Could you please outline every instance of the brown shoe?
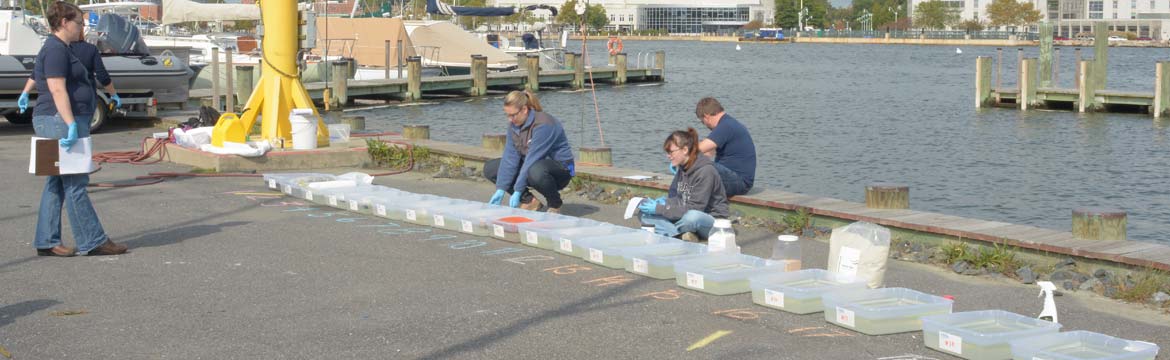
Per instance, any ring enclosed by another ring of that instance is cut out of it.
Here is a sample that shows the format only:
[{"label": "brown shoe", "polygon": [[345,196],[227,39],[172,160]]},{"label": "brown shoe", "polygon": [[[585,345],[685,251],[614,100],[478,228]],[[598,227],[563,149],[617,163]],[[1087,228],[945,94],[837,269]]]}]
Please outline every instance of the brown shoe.
[{"label": "brown shoe", "polygon": [[90,256],[117,255],[126,253],[128,249],[127,246],[115,243],[111,240],[108,240],[101,245],[89,251],[87,255]]},{"label": "brown shoe", "polygon": [[526,203],[523,203],[518,207],[525,210],[533,211],[536,211],[540,209],[541,205],[541,203],[534,197],[533,196],[532,200]]},{"label": "brown shoe", "polygon": [[75,249],[61,245],[57,245],[52,248],[46,249],[37,249],[38,256],[70,257],[75,256]]}]

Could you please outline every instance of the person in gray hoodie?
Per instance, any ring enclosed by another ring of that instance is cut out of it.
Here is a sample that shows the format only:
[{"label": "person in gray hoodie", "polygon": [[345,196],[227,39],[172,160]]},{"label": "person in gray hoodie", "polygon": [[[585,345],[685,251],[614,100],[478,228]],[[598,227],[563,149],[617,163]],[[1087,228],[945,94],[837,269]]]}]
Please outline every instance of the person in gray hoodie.
[{"label": "person in gray hoodie", "polygon": [[675,174],[676,191],[672,191],[668,197],[644,200],[639,206],[642,224],[654,225],[656,234],[674,237],[693,232],[700,239],[707,239],[716,218],[726,218],[729,214],[728,200],[718,171],[709,157],[700,156],[697,131],[691,127],[685,131],[674,131],[665,139],[663,148],[672,165],[680,170]]}]

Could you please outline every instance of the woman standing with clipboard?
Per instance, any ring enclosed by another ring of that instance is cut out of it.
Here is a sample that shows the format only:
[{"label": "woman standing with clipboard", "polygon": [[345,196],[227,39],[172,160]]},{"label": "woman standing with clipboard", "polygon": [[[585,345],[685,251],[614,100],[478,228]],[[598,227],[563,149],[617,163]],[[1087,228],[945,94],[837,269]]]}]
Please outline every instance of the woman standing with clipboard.
[{"label": "woman standing with clipboard", "polygon": [[[34,130],[38,137],[58,139],[62,151],[69,151],[82,138],[88,137],[90,122],[94,114],[96,93],[89,71],[70,50],[69,44],[81,36],[84,25],[83,13],[76,5],[58,1],[48,7],[46,14],[53,35],[45,39],[44,44],[37,56],[34,72],[37,91],[41,95],[35,107],[33,120]],[[69,215],[76,245],[76,255],[115,255],[125,253],[128,247],[110,241],[104,230],[88,196],[89,174],[47,176],[39,210],[34,245],[39,256],[74,256],[75,250],[61,244],[61,213],[63,206]]]}]

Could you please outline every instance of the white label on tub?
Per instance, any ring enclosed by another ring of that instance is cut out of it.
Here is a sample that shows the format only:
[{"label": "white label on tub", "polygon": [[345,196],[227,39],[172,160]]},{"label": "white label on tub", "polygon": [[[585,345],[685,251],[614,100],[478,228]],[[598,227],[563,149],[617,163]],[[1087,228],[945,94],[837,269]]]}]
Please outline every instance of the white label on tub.
[{"label": "white label on tub", "polygon": [[704,289],[704,279],[703,275],[687,272],[686,275],[686,282],[687,286],[692,288],[699,289]]},{"label": "white label on tub", "polygon": [[411,221],[417,221],[417,215],[415,211],[413,210],[405,210],[406,216],[407,219]]},{"label": "white label on tub", "polygon": [[268,185],[270,189],[277,189],[276,182],[273,178],[268,181]]},{"label": "white label on tub", "polygon": [[571,239],[563,238],[559,240],[560,244],[559,248],[563,251],[568,252],[572,252],[573,248]]},{"label": "white label on tub", "polygon": [[332,206],[338,206],[338,200],[336,196],[328,196],[327,199],[328,199],[328,203]]},{"label": "white label on tub", "polygon": [[441,215],[433,215],[433,222],[435,226],[444,227],[445,225],[445,220],[443,216]]},{"label": "white label on tub", "polygon": [[538,234],[532,231],[526,231],[526,240],[529,244],[533,244],[534,245],[538,244]]},{"label": "white label on tub", "polygon": [[854,312],[850,310],[840,307],[836,307],[836,319],[837,323],[850,327],[855,327],[855,319]]},{"label": "white label on tub", "polygon": [[375,205],[375,210],[377,215],[382,216],[387,216],[386,209],[384,205],[378,204],[379,205]]},{"label": "white label on tub", "polygon": [[639,273],[648,273],[648,264],[646,260],[637,258],[632,258],[633,271]]},{"label": "white label on tub", "polygon": [[765,297],[764,295],[765,304],[778,307],[784,307],[784,303],[785,299],[783,292],[775,291],[776,290],[764,289]]},{"label": "white label on tub", "polygon": [[358,201],[354,200],[350,200],[349,202],[349,206],[352,211],[358,211],[359,209],[359,205]]},{"label": "white label on tub", "polygon": [[462,231],[468,233],[472,233],[474,230],[473,224],[471,221],[465,220],[461,220],[461,225]]},{"label": "white label on tub", "polygon": [[291,186],[292,185],[283,185],[282,190],[283,193],[287,194],[291,194],[292,191]]},{"label": "white label on tub", "polygon": [[494,224],[493,225],[493,235],[500,238],[504,238],[506,236],[504,227],[502,225]]},{"label": "white label on tub", "polygon": [[839,261],[837,273],[848,276],[853,276],[857,275],[858,268],[859,266],[861,253],[858,249],[849,247],[841,247],[839,253]]},{"label": "white label on tub", "polygon": [[602,263],[604,259],[604,256],[603,251],[596,249],[589,248],[589,260],[598,263]]},{"label": "white label on tub", "polygon": [[305,199],[312,201],[313,199],[313,193],[310,191],[306,191]]},{"label": "white label on tub", "polygon": [[939,349],[962,355],[962,338],[959,336],[940,331],[938,333]]}]

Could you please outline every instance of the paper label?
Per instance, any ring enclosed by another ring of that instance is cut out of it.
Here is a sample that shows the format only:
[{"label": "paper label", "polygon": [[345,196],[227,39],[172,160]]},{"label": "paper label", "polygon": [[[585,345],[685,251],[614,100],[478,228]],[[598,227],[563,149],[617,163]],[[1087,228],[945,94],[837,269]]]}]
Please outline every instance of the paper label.
[{"label": "paper label", "polygon": [[292,190],[291,185],[283,185],[282,190],[283,193],[287,194],[291,194]]},{"label": "paper label", "polygon": [[308,200],[312,201],[313,199],[313,193],[310,191],[306,191],[305,198]]},{"label": "paper label", "polygon": [[274,179],[270,179],[268,182],[268,185],[270,189],[277,189],[276,181]]},{"label": "paper label", "polygon": [[471,221],[465,220],[461,220],[461,227],[463,232],[468,233],[472,233],[474,230],[473,224]]},{"label": "paper label", "polygon": [[704,289],[704,279],[703,275],[687,272],[686,275],[686,282],[687,286],[696,289]]},{"label": "paper label", "polygon": [[951,352],[955,354],[962,354],[962,338],[959,336],[940,331],[938,333],[939,348],[943,350]]},{"label": "paper label", "polygon": [[411,221],[417,221],[417,216],[415,211],[413,210],[405,210],[406,216],[407,219]]},{"label": "paper label", "polygon": [[633,271],[639,273],[648,273],[648,264],[646,260],[637,258],[632,258]]},{"label": "paper label", "polygon": [[858,271],[861,255],[860,250],[849,247],[841,247],[839,253],[838,261],[839,261],[837,272],[839,274],[850,276],[856,276]]},{"label": "paper label", "polygon": [[604,255],[602,251],[597,249],[594,249],[590,248],[589,251],[589,260],[598,263],[602,263],[604,259]]},{"label": "paper label", "polygon": [[784,303],[785,299],[783,292],[776,291],[768,289],[764,289],[765,297],[765,304],[778,307],[784,307]]},{"label": "paper label", "polygon": [[328,196],[328,201],[329,205],[334,206],[338,206],[338,200],[336,196]]},{"label": "paper label", "polygon": [[358,211],[359,209],[359,205],[358,201],[354,200],[350,200],[349,203],[350,210],[354,211]]},{"label": "paper label", "polygon": [[433,215],[433,221],[434,225],[440,227],[444,227],[445,225],[445,220],[443,216],[441,215]]},{"label": "paper label", "polygon": [[497,237],[502,238],[506,237],[504,228],[502,225],[494,224],[493,224],[493,235]]},{"label": "paper label", "polygon": [[532,231],[526,231],[526,240],[529,244],[533,244],[534,245],[538,244],[538,234]]},{"label": "paper label", "polygon": [[572,252],[573,248],[572,243],[572,241],[566,238],[563,238],[559,240],[560,244],[559,248],[563,251],[568,252]]},{"label": "paper label", "polygon": [[708,252],[715,252],[722,251],[726,249],[726,242],[724,236],[711,236],[708,240]]},{"label": "paper label", "polygon": [[375,210],[377,215],[382,216],[387,216],[386,209],[384,205],[378,204],[380,205],[375,205]]},{"label": "paper label", "polygon": [[836,319],[837,323],[850,327],[855,327],[855,323],[854,312],[850,310],[840,307],[836,307]]}]

